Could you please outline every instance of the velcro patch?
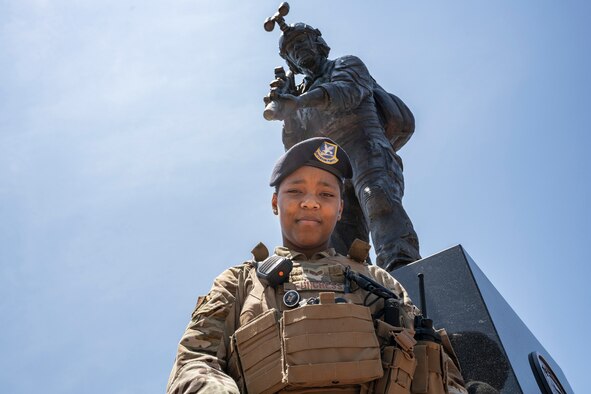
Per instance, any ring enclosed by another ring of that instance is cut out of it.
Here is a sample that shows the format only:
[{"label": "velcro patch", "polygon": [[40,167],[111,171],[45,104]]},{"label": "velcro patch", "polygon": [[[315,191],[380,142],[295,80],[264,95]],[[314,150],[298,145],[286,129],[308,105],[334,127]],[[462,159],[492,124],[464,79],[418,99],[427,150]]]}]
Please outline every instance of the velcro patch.
[{"label": "velcro patch", "polygon": [[315,282],[304,280],[306,281],[301,281],[294,283],[297,290],[329,290],[333,291],[344,292],[344,283],[324,282]]}]

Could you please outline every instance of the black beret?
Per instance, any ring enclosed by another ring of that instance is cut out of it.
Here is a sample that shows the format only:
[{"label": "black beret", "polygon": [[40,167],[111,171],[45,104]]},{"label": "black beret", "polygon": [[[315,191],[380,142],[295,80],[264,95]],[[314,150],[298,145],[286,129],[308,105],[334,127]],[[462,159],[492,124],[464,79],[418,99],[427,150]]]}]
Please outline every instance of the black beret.
[{"label": "black beret", "polygon": [[276,163],[271,175],[270,184],[273,187],[279,185],[283,179],[304,165],[316,167],[330,172],[342,181],[352,177],[352,167],[348,155],[342,148],[329,138],[323,137],[315,137],[303,141],[293,146],[280,157]]}]

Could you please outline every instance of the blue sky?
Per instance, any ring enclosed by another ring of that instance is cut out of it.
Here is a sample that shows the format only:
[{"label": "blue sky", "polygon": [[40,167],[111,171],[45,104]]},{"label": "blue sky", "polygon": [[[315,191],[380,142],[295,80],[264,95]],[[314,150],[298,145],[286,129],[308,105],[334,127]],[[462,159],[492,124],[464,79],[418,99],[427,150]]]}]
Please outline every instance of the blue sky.
[{"label": "blue sky", "polygon": [[[261,22],[275,11],[279,1],[77,1],[22,0],[0,2],[0,348],[0,391],[7,393],[81,393],[163,393],[178,342],[198,296],[207,292],[214,277],[227,267],[244,261],[255,243],[280,244],[279,226],[270,209],[269,171],[282,150],[279,123],[264,121],[262,99],[281,60],[277,53],[278,32],[265,33]],[[423,257],[461,243],[562,368],[575,392],[584,392],[589,346],[583,335],[590,322],[588,246],[591,240],[590,187],[590,131],[591,8],[585,1],[410,2],[292,1],[288,22],[302,21],[319,28],[332,49],[331,58],[351,53],[362,58],[380,85],[404,99],[418,121],[414,137],[400,152],[405,164],[406,191],[404,203],[418,233]]]}]

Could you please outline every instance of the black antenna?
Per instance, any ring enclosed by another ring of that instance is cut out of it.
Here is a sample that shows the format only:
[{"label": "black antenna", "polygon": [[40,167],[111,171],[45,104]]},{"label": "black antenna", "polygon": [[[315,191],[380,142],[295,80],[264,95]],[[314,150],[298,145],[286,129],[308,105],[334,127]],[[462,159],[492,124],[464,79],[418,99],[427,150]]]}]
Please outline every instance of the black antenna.
[{"label": "black antenna", "polygon": [[425,292],[424,277],[423,273],[418,273],[419,283],[419,287],[421,308],[422,314],[415,317],[414,323],[415,329],[415,339],[418,341],[429,341],[441,344],[441,338],[433,327],[433,321],[427,317],[427,310]]},{"label": "black antenna", "polygon": [[423,318],[427,319],[427,310],[425,294],[424,280],[424,276],[423,272],[418,274],[419,282],[420,302],[420,306],[422,313]]}]

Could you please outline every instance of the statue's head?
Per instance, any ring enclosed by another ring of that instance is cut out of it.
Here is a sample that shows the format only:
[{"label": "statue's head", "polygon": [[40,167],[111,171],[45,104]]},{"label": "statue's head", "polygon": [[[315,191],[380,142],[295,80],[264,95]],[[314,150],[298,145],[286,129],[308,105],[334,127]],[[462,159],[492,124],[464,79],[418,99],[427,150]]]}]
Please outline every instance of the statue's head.
[{"label": "statue's head", "polygon": [[304,70],[309,70],[314,68],[314,64],[324,60],[329,56],[330,48],[322,37],[321,31],[303,23],[296,23],[287,27],[283,32],[279,40],[279,44],[280,56],[285,59],[292,71],[296,73],[305,73]]},{"label": "statue's head", "polygon": [[291,70],[295,73],[309,74],[316,72],[321,64],[327,59],[330,49],[322,37],[321,32],[317,29],[303,23],[298,23],[290,25],[286,23],[284,18],[289,12],[289,4],[283,1],[278,8],[277,12],[272,16],[267,18],[264,23],[264,27],[266,31],[270,32],[274,29],[275,24],[279,25],[282,32],[279,42],[280,56],[285,59]]}]

